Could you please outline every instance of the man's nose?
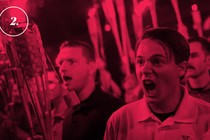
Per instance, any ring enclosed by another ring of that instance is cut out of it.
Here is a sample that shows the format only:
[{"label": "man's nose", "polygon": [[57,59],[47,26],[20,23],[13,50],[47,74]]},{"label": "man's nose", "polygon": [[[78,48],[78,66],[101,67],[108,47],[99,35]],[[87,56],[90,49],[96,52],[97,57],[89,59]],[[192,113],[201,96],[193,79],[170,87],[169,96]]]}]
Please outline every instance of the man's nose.
[{"label": "man's nose", "polygon": [[191,63],[193,61],[192,57],[189,57],[188,62],[189,63]]},{"label": "man's nose", "polygon": [[142,68],[143,74],[151,74],[152,70],[152,64],[149,62],[145,62],[143,66],[143,70]]},{"label": "man's nose", "polygon": [[66,61],[64,61],[61,65],[59,69],[60,72],[64,72],[67,71],[68,67],[68,65]]},{"label": "man's nose", "polygon": [[189,57],[188,61],[188,65],[193,63],[193,58],[191,57]]}]

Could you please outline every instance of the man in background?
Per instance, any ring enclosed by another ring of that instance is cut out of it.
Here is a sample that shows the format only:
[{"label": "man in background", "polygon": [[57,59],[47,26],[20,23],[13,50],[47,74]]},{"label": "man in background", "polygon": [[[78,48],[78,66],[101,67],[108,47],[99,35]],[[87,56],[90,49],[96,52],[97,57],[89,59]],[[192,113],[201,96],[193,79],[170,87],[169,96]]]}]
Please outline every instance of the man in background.
[{"label": "man in background", "polygon": [[188,80],[187,84],[189,91],[190,95],[195,96],[193,97],[199,98],[208,102],[210,102],[210,44],[206,39],[202,38],[192,38],[187,41],[189,41],[190,49],[190,57],[188,62],[187,73],[187,80]]},{"label": "man in background", "polygon": [[57,67],[56,70],[48,70],[48,74],[49,88],[49,92],[51,104],[52,111],[53,125],[53,139],[56,140],[61,140],[62,138],[62,131],[63,121],[67,113],[67,106],[65,102],[63,97],[65,92],[61,82],[61,79],[58,72]]},{"label": "man in background", "polygon": [[116,98],[110,94],[103,91],[100,86],[96,85],[96,72],[97,68],[94,51],[93,47],[88,44],[84,42],[78,41],[66,41],[60,46],[60,51],[57,57],[56,61],[60,68],[59,69],[63,82],[63,84],[67,93],[66,97],[70,96],[69,101],[69,111],[67,116],[64,121],[63,126],[63,134],[62,139],[65,140],[99,140],[103,139],[106,123],[110,115],[116,110],[124,104],[121,100]]}]

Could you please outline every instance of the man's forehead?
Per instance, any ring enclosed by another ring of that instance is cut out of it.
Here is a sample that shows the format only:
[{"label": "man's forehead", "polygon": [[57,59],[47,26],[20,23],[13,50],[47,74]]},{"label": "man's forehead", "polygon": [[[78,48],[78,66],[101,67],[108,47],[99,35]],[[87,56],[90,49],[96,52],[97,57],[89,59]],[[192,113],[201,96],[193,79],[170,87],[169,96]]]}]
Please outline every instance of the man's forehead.
[{"label": "man's forehead", "polygon": [[[145,42],[143,42],[143,41],[140,43],[137,51],[140,51],[136,53],[137,58],[151,59],[159,57],[157,58],[160,58],[161,57],[165,59],[169,62],[173,59],[174,61],[175,57],[165,42],[162,41],[157,39],[146,38],[145,40],[144,38]],[[146,46],[145,51],[146,49],[147,53],[140,50],[139,49],[139,48],[143,46]],[[141,46],[140,46],[142,42],[145,43]]]},{"label": "man's forehead", "polygon": [[202,50],[203,52],[202,48],[202,44],[199,42],[191,42],[190,44],[189,42],[190,50],[193,51],[198,51]]},{"label": "man's forehead", "polygon": [[168,56],[169,50],[169,48],[165,46],[167,45],[165,44],[161,41],[156,39],[144,39],[139,45],[139,46],[137,50],[137,56],[144,56],[145,54],[149,54],[153,56],[153,55],[162,56]]},{"label": "man's forehead", "polygon": [[63,53],[63,54],[67,53],[71,53],[78,52],[78,53],[82,52],[82,48],[80,47],[63,47],[65,48],[61,48],[59,53]]},{"label": "man's forehead", "polygon": [[58,81],[58,80],[54,71],[49,71],[47,72],[48,76],[49,81],[50,80],[54,80]]},{"label": "man's forehead", "polygon": [[78,47],[64,47],[66,48],[62,48],[59,53],[58,56],[60,58],[65,58],[72,57],[81,56],[82,54],[82,49]]}]

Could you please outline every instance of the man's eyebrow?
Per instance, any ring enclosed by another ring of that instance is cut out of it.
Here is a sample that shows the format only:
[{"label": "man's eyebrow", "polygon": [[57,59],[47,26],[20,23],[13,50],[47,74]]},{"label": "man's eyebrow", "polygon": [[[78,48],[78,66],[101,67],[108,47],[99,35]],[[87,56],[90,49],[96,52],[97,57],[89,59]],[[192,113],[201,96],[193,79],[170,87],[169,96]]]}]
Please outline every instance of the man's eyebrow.
[{"label": "man's eyebrow", "polygon": [[193,56],[191,55],[196,56],[200,54],[197,52],[194,52],[190,53],[190,56]]},{"label": "man's eyebrow", "polygon": [[152,57],[157,57],[166,58],[166,57],[160,54],[156,54],[151,56]]},{"label": "man's eyebrow", "polygon": [[76,60],[78,58],[74,58],[72,57],[70,58],[60,58],[61,61],[69,61]]},{"label": "man's eyebrow", "polygon": [[71,61],[78,61],[78,58],[76,57],[71,57],[73,58],[68,58],[64,60]]},{"label": "man's eyebrow", "polygon": [[192,52],[189,54],[198,54],[198,52]]},{"label": "man's eyebrow", "polygon": [[[166,57],[160,54],[155,54],[151,56],[151,58],[156,57],[166,58]],[[137,58],[143,58],[143,56],[139,56],[141,55],[137,56],[135,57]]]},{"label": "man's eyebrow", "polygon": [[144,58],[141,56],[136,56],[136,58]]}]

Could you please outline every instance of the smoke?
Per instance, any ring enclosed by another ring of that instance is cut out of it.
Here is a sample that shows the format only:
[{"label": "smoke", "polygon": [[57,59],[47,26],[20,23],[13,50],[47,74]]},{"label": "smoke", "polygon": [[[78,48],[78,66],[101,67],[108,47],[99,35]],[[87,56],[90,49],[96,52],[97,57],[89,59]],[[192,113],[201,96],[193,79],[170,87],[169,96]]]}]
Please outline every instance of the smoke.
[{"label": "smoke", "polygon": [[26,12],[28,16],[33,18],[38,16],[39,9],[43,7],[44,5],[44,0],[12,0],[11,5],[20,7],[21,8]]}]

